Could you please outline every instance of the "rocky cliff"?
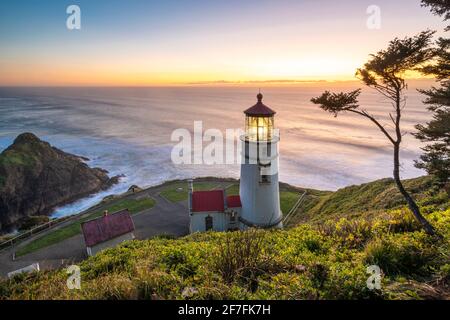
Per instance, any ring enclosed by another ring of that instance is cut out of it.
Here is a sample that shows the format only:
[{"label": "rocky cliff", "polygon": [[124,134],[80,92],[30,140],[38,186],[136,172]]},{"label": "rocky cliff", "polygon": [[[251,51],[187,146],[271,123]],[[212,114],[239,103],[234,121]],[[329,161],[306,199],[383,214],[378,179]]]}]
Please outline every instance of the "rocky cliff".
[{"label": "rocky cliff", "polygon": [[98,168],[90,168],[81,157],[66,153],[41,140],[32,133],[23,133],[16,138],[13,144],[3,151],[0,155],[0,231],[16,225],[21,219],[34,215],[47,215],[56,207],[76,200],[109,187],[118,181],[118,177],[110,178],[105,170]]}]

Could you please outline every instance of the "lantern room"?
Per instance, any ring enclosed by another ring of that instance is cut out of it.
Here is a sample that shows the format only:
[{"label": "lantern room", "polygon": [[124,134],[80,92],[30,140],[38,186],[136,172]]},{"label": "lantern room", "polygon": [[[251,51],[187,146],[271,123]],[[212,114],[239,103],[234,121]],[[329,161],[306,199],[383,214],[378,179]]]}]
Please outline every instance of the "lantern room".
[{"label": "lantern room", "polygon": [[262,103],[263,96],[260,92],[257,96],[257,104],[244,111],[246,118],[245,130],[246,134],[245,136],[247,141],[271,141],[273,136],[274,122],[274,116],[276,112],[271,109]]}]

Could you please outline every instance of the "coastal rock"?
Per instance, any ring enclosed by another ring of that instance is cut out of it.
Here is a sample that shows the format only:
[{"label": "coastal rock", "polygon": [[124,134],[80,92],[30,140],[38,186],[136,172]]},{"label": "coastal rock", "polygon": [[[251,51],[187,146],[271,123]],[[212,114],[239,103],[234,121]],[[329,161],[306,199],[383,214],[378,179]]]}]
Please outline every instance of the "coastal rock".
[{"label": "coastal rock", "polygon": [[84,158],[64,152],[41,140],[32,133],[23,133],[16,138],[13,144],[3,151],[0,155],[0,231],[15,226],[20,220],[29,216],[50,214],[55,207],[60,206],[105,189],[118,182],[118,177],[109,178],[107,171],[100,168],[91,168],[84,162]]},{"label": "coastal rock", "polygon": [[139,192],[143,190],[142,188],[136,185],[131,185],[128,190],[127,192],[130,193],[135,193]]}]

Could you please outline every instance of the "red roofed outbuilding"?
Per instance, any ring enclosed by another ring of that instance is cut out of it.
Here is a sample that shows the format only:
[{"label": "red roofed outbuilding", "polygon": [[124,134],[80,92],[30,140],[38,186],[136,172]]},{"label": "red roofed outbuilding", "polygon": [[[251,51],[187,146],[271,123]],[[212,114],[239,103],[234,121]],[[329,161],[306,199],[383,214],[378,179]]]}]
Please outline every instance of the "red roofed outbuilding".
[{"label": "red roofed outbuilding", "polygon": [[238,218],[242,206],[239,195],[235,195],[227,197],[224,190],[198,191],[194,191],[192,180],[189,183],[189,202],[190,224],[190,229],[191,233],[211,230],[218,231],[234,230],[237,228]]},{"label": "red roofed outbuilding", "polygon": [[91,256],[104,249],[115,246],[124,241],[134,239],[134,233],[135,227],[129,211],[126,209],[115,213],[109,214],[107,212],[101,217],[84,222],[81,226],[87,250],[88,255]]}]

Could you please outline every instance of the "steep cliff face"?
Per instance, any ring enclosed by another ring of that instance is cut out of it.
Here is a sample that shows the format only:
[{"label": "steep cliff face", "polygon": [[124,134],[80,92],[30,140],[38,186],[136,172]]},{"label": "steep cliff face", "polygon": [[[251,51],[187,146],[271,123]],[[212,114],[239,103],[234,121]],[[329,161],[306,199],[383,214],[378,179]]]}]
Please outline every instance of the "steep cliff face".
[{"label": "steep cliff face", "polygon": [[91,168],[83,162],[82,158],[62,151],[41,140],[32,133],[25,133],[18,136],[12,144],[0,154],[0,230],[13,226],[21,219],[33,215],[47,215],[57,206],[63,205],[93,193],[106,189],[118,181],[118,177],[109,178],[106,170],[98,168]]}]

